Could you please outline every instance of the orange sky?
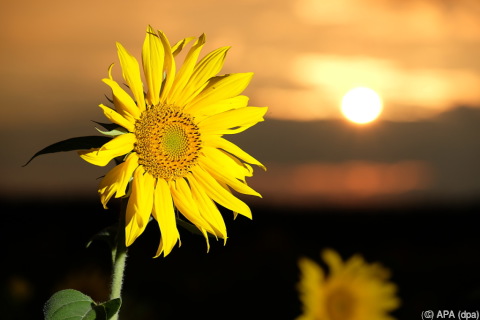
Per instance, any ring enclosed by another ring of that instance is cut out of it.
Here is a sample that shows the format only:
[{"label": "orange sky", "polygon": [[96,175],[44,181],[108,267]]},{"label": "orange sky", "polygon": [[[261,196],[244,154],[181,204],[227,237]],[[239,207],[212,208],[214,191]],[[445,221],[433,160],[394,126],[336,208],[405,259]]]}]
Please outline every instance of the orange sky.
[{"label": "orange sky", "polygon": [[[115,41],[120,41],[138,58],[147,23],[165,31],[172,41],[191,35],[207,34],[207,51],[225,45],[232,45],[224,72],[254,71],[256,75],[248,92],[252,97],[252,103],[270,106],[269,117],[287,119],[320,119],[341,117],[338,107],[342,96],[350,88],[361,85],[370,87],[379,92],[385,102],[384,119],[408,121],[426,117],[457,104],[480,105],[480,3],[475,0],[388,0],[351,0],[321,1],[311,0],[255,1],[251,0],[233,1],[210,0],[202,1],[82,1],[46,1],[2,2],[0,16],[2,49],[0,53],[3,76],[0,80],[0,88],[4,104],[20,108],[24,121],[50,120],[55,113],[65,119],[91,114],[90,106],[97,106],[106,88],[100,81],[110,63],[116,61]],[[4,107],[3,125],[16,122],[18,109]],[[68,107],[73,99],[86,107],[76,110]]]},{"label": "orange sky", "polygon": [[[97,183],[91,179],[104,174],[104,168],[96,168],[80,162],[75,154],[49,156],[26,168],[18,169],[35,151],[53,142],[74,136],[96,134],[90,121],[103,119],[97,104],[106,102],[104,95],[111,91],[100,80],[107,75],[107,66],[117,61],[115,44],[117,40],[139,59],[145,30],[148,24],[164,31],[173,42],[188,36],[208,35],[204,53],[221,46],[232,45],[224,69],[224,73],[253,71],[256,75],[246,92],[251,98],[251,105],[269,106],[268,119],[307,120],[341,118],[340,101],[347,90],[356,86],[366,86],[378,91],[384,102],[384,111],[379,119],[405,122],[429,119],[456,105],[480,106],[480,3],[476,0],[352,0],[320,1],[315,0],[167,1],[142,0],[134,2],[121,0],[79,1],[28,0],[20,2],[0,2],[0,59],[1,63],[0,94],[2,98],[1,143],[10,154],[2,160],[2,189],[17,192],[42,186],[64,190],[69,179],[75,182],[79,188],[95,188]],[[356,158],[346,159],[335,168],[333,163],[321,164],[315,158],[290,168],[297,178],[307,164],[317,174],[340,172],[336,182],[348,178],[342,169],[371,169],[392,176],[403,170],[422,173],[420,180],[407,183],[409,190],[427,188],[435,179],[430,176],[428,162],[419,161],[414,153],[406,157],[385,163]],[[298,190],[324,190],[324,186],[314,183],[311,176]],[[351,188],[345,183],[330,194]],[[402,186],[390,186],[398,193]],[[71,167],[82,172],[71,172]]]}]

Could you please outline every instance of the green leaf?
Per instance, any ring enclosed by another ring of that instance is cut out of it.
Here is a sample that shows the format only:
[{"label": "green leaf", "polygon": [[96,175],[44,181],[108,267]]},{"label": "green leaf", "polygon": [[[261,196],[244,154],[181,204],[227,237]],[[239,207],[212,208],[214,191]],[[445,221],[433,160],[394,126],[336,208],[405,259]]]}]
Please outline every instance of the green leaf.
[{"label": "green leaf", "polygon": [[87,318],[85,317],[93,308],[94,304],[93,300],[88,296],[78,291],[71,289],[66,289],[56,293],[45,303],[44,312],[45,320],[58,320],[71,319],[73,320],[80,319],[84,320],[89,319],[96,319],[91,317]]},{"label": "green leaf", "polygon": [[94,241],[98,240],[106,242],[110,249],[112,254],[112,259],[113,263],[115,261],[116,247],[117,225],[113,225],[103,229],[92,237],[90,239],[86,246],[88,248],[92,243]]},{"label": "green leaf", "polygon": [[78,137],[72,138],[58,142],[46,147],[34,154],[31,158],[23,167],[27,165],[35,158],[41,155],[51,153],[70,151],[77,150],[84,150],[92,148],[98,148],[108,142],[112,138],[101,136],[86,136],[82,137]]},{"label": "green leaf", "polygon": [[117,298],[97,305],[90,297],[78,291],[71,289],[66,289],[56,293],[45,303],[44,312],[45,320],[108,320],[119,311],[121,304],[121,299]]},{"label": "green leaf", "polygon": [[[104,311],[105,316],[105,320],[107,320],[114,316],[118,312],[120,308],[122,303],[121,298],[116,298],[103,303],[95,307],[95,309]],[[101,319],[103,318],[99,318],[97,319]]]},{"label": "green leaf", "polygon": [[111,248],[115,247],[115,241],[117,233],[117,225],[113,225],[108,227],[107,227],[102,230],[93,236],[89,241],[86,246],[87,248],[91,245],[93,241],[100,240],[105,241],[109,246]]},{"label": "green leaf", "polygon": [[107,130],[110,131],[115,129],[119,127],[119,125],[114,123],[104,123],[95,121],[91,121],[103,127]]},{"label": "green leaf", "polygon": [[128,133],[128,131],[122,127],[118,127],[118,125],[115,129],[108,131],[104,131],[97,128],[94,128],[98,131],[103,134],[107,136],[113,137],[127,133]]}]

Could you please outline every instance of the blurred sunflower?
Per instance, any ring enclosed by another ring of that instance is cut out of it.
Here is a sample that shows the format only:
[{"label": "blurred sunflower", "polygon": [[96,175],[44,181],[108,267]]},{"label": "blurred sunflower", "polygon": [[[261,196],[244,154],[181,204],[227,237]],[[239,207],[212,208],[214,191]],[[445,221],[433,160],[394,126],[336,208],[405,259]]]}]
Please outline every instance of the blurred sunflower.
[{"label": "blurred sunflower", "polygon": [[341,258],[335,251],[328,249],[323,251],[322,256],[329,268],[328,277],[319,265],[307,258],[300,258],[299,263],[301,275],[298,287],[303,308],[303,314],[296,320],[389,320],[394,319],[387,313],[399,307],[400,302],[396,295],[396,286],[392,283],[388,282],[389,272],[378,264],[367,264],[361,256],[355,255],[344,263]]},{"label": "blurred sunflower", "polygon": [[[114,158],[121,160],[101,181],[98,192],[105,208],[112,196],[117,198],[130,195],[126,210],[126,245],[130,246],[145,229],[152,215],[158,223],[162,235],[156,256],[169,254],[179,239],[176,210],[197,227],[206,238],[208,248],[208,234],[227,240],[226,226],[217,204],[233,211],[235,216],[239,214],[251,218],[249,206],[232,194],[231,189],[244,194],[261,196],[247,184],[245,178],[253,175],[252,164],[264,168],[261,163],[234,144],[224,139],[222,135],[239,133],[261,121],[268,108],[248,106],[248,97],[240,95],[252,79],[253,73],[239,73],[216,76],[222,67],[229,47],[223,47],[213,51],[198,61],[199,54],[205,43],[205,35],[195,38],[186,38],[171,46],[165,34],[148,26],[142,52],[142,62],[146,88],[142,84],[139,62],[118,42],[117,45],[118,55],[124,79],[133,96],[129,95],[112,77],[112,64],[109,69],[109,77],[102,80],[112,89],[114,109],[100,104],[105,116],[118,127],[103,133],[113,137],[101,147],[79,151],[81,158],[95,165],[105,166]],[[190,41],[194,41],[180,68],[176,67],[175,58]]]}]

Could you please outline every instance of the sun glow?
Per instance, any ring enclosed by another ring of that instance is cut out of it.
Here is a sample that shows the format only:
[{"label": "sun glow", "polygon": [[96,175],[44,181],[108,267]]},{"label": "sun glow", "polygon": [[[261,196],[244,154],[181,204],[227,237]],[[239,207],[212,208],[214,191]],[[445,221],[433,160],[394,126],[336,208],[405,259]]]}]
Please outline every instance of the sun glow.
[{"label": "sun glow", "polygon": [[380,96],[372,89],[364,87],[358,87],[348,91],[344,96],[341,103],[341,111],[348,120],[360,124],[368,123],[376,119],[382,111],[382,102]]}]

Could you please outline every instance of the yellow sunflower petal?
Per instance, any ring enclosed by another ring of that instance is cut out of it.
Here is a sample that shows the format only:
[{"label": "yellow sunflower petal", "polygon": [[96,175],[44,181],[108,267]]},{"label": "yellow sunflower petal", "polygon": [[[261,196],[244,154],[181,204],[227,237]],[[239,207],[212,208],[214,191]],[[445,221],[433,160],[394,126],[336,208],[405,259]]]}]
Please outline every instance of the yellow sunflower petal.
[{"label": "yellow sunflower petal", "polygon": [[131,178],[134,171],[138,165],[138,157],[135,153],[131,153],[126,159],[125,161],[116,166],[111,170],[107,173],[100,183],[98,191],[100,195],[101,201],[105,209],[107,209],[107,204],[111,197],[115,194],[116,199],[117,198],[125,195],[127,185]]},{"label": "yellow sunflower petal", "polygon": [[199,166],[192,169],[192,173],[195,179],[206,192],[210,198],[224,207],[247,217],[251,219],[252,217],[251,210],[244,202],[237,198],[231,193],[219,184],[212,176]]},{"label": "yellow sunflower petal", "polygon": [[221,149],[229,153],[247,163],[258,166],[266,170],[266,167],[256,159],[247,153],[239,147],[233,143],[221,137],[217,136],[212,136],[212,139],[208,139],[208,145],[217,148]]},{"label": "yellow sunflower petal", "polygon": [[236,109],[217,114],[207,118],[200,122],[202,133],[209,134],[222,134],[227,133],[231,128],[234,132],[237,127],[251,126],[264,120],[263,118],[269,107],[246,107],[244,108]]},{"label": "yellow sunflower petal", "polygon": [[179,106],[183,106],[193,99],[200,90],[203,90],[208,83],[208,80],[212,77],[216,76],[218,72],[222,69],[227,52],[231,47],[223,47],[218,49],[211,52],[207,55],[196,65],[188,84],[184,89],[181,96],[176,100]]},{"label": "yellow sunflower petal", "polygon": [[165,180],[161,179],[157,179],[157,183],[154,195],[154,200],[153,217],[157,220],[161,234],[161,240],[155,257],[159,256],[163,253],[164,257],[168,255],[176,244],[180,237],[176,224],[176,221],[172,197],[169,186]]},{"label": "yellow sunflower petal", "polygon": [[217,171],[223,171],[225,175],[231,176],[231,177],[245,182],[245,177],[250,174],[249,169],[244,166],[239,160],[235,161],[234,157],[226,153],[222,150],[212,147],[209,145],[205,145],[202,149],[203,156],[199,157],[199,161],[203,163],[209,162],[208,166],[214,166]]},{"label": "yellow sunflower petal", "polygon": [[176,57],[184,48],[187,44],[197,38],[193,37],[187,37],[189,38],[185,38],[179,41],[173,46],[172,45],[171,50],[173,57]]},{"label": "yellow sunflower petal", "polygon": [[214,234],[214,231],[207,221],[204,220],[200,214],[197,204],[193,199],[191,190],[187,183],[186,183],[185,179],[179,179],[175,180],[169,181],[170,189],[172,193],[175,206],[177,207],[180,212],[202,232],[208,242],[207,231]]},{"label": "yellow sunflower petal", "polygon": [[118,178],[122,173],[122,168],[120,165],[115,167],[111,170],[105,176],[102,180],[99,186],[98,192],[100,195],[101,202],[103,205],[104,209],[108,209],[107,204],[110,199],[118,190],[118,186],[117,182]]},{"label": "yellow sunflower petal", "polygon": [[126,224],[125,228],[126,236],[126,246],[130,246],[135,240],[145,229],[148,223],[153,207],[153,194],[155,181],[151,175],[145,172],[143,168],[139,167],[135,171],[132,183],[132,191],[127,205],[126,216]]},{"label": "yellow sunflower petal", "polygon": [[122,73],[125,80],[127,84],[132,92],[135,98],[138,108],[142,113],[145,109],[145,102],[143,88],[140,71],[139,65],[135,57],[132,56],[121,44],[117,42],[117,47],[118,55],[122,69]]},{"label": "yellow sunflower petal", "polygon": [[203,168],[214,178],[218,181],[222,181],[231,187],[236,191],[240,193],[245,194],[262,197],[260,194],[246,184],[246,183],[239,180],[232,173],[227,171],[228,169],[219,164],[218,158],[211,158],[216,160],[211,160],[206,157],[200,157],[199,160]]},{"label": "yellow sunflower petal", "polygon": [[205,43],[205,36],[203,33],[199,38],[194,44],[187,54],[185,60],[177,74],[175,80],[173,84],[172,90],[166,102],[172,103],[178,106],[183,107],[179,102],[179,98],[183,98],[183,96],[186,92],[184,90],[191,76],[198,58],[199,54]]},{"label": "yellow sunflower petal", "polygon": [[298,285],[299,295],[302,302],[302,308],[303,314],[295,320],[306,319],[315,319],[319,312],[318,310],[322,308],[324,301],[322,294],[322,288],[324,281],[324,274],[322,269],[313,261],[307,258],[301,258],[298,263],[301,274],[300,277],[300,281]]},{"label": "yellow sunflower petal", "polygon": [[153,28],[149,25],[143,46],[142,53],[142,60],[145,77],[148,89],[147,98],[149,104],[154,105],[158,104],[159,100],[160,90],[163,79],[164,48],[158,36]]},{"label": "yellow sunflower petal", "polygon": [[339,254],[335,251],[331,249],[326,249],[322,251],[322,258],[328,266],[331,274],[335,274],[342,270],[344,265],[342,259]]},{"label": "yellow sunflower petal", "polygon": [[219,48],[213,51],[208,54],[196,65],[189,84],[193,88],[197,88],[207,82],[207,80],[217,75],[223,67],[227,52],[231,48],[228,46]]},{"label": "yellow sunflower petal", "polygon": [[221,130],[216,131],[213,133],[209,133],[212,134],[218,135],[233,134],[237,134],[243,132],[256,124],[258,123],[249,123],[251,124],[239,126],[234,128]]},{"label": "yellow sunflower petal", "polygon": [[134,122],[134,118],[133,121],[128,121],[125,117],[118,113],[114,110],[102,104],[98,106],[102,109],[104,114],[108,119],[126,129],[130,132],[133,132],[135,129]]},{"label": "yellow sunflower petal", "polygon": [[128,93],[120,87],[120,86],[117,82],[113,80],[112,73],[113,64],[111,64],[108,71],[109,77],[101,80],[108,85],[112,89],[113,101],[116,111],[130,121],[130,122],[134,122],[140,116],[140,112],[137,106],[134,101]]},{"label": "yellow sunflower petal", "polygon": [[200,104],[201,108],[186,108],[185,111],[190,113],[194,115],[196,120],[200,121],[215,114],[221,113],[229,110],[236,109],[248,106],[249,97],[241,95],[235,97],[219,101],[208,105],[204,105]]},{"label": "yellow sunflower petal", "polygon": [[175,71],[176,69],[174,57],[172,54],[172,49],[170,45],[169,41],[163,32],[158,31],[159,38],[162,44],[164,52],[164,72],[163,76],[164,76],[163,84],[161,89],[160,98],[160,103],[165,103],[166,99],[170,92],[171,87],[175,78]]},{"label": "yellow sunflower petal", "polygon": [[200,209],[200,213],[205,220],[208,221],[213,228],[217,232],[213,233],[218,237],[223,238],[226,242],[227,236],[227,232],[225,223],[223,218],[218,208],[214,202],[208,196],[193,176],[188,177],[188,181],[191,187],[193,198],[197,203]]},{"label": "yellow sunflower petal", "polygon": [[138,156],[136,153],[132,152],[127,156],[125,161],[121,164],[124,164],[123,171],[118,181],[118,188],[116,193],[115,198],[117,198],[125,196],[126,192],[127,186],[131,179],[135,170],[139,165],[138,160]]},{"label": "yellow sunflower petal", "polygon": [[126,133],[116,137],[108,142],[100,148],[93,148],[89,150],[83,150],[77,151],[81,158],[88,162],[98,166],[104,166],[108,164],[113,158],[126,154],[133,150],[134,144],[136,140],[135,135],[130,133]]},{"label": "yellow sunflower petal", "polygon": [[186,105],[186,108],[200,108],[216,102],[236,96],[240,94],[247,87],[253,76],[253,73],[235,73],[211,78],[208,82],[208,84],[203,91],[198,94],[191,102]]}]

